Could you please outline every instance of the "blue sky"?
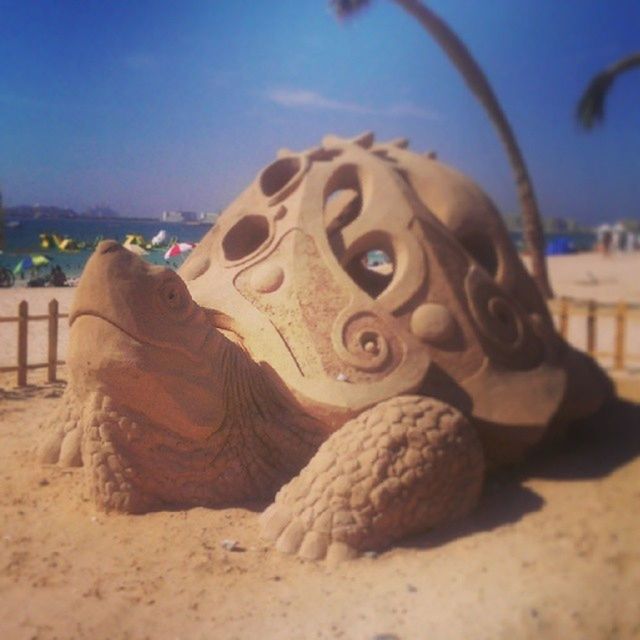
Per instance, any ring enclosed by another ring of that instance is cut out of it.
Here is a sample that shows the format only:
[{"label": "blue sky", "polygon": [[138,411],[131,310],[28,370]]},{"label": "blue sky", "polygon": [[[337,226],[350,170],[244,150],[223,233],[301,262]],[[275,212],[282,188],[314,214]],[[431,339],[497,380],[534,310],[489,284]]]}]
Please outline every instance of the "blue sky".
[{"label": "blue sky", "polygon": [[[485,188],[504,212],[517,211],[515,191],[505,156],[490,123],[447,59],[416,23],[391,1],[377,0],[353,21],[337,23],[325,0],[181,0],[0,0],[0,184],[6,205],[37,203],[83,208],[106,203],[124,214],[154,216],[166,209],[221,210],[241,191],[281,147],[302,149],[316,145],[327,132],[348,136],[370,129],[381,139],[406,136],[416,151],[436,150],[440,158],[469,174]],[[529,165],[543,214],[588,221],[640,216],[640,71],[620,78],[609,97],[606,124],[588,135],[574,121],[575,103],[590,76],[620,56],[640,48],[640,3],[635,0],[434,0],[429,4],[460,34],[486,72],[516,132]]]}]

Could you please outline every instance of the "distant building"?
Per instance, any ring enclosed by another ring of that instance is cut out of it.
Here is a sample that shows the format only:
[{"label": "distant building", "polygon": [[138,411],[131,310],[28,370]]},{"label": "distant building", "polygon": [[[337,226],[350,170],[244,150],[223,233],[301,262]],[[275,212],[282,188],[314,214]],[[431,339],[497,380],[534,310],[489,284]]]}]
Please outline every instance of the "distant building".
[{"label": "distant building", "polygon": [[161,220],[167,222],[197,222],[199,218],[198,217],[198,213],[190,211],[164,211],[161,216]]},{"label": "distant building", "polygon": [[215,223],[218,216],[218,212],[201,212],[199,213],[191,211],[164,211],[161,215],[161,220],[165,222],[184,223],[194,223],[198,222],[210,224]]},{"label": "distant building", "polygon": [[214,224],[218,218],[219,212],[203,212],[199,214],[199,221],[210,224]]}]

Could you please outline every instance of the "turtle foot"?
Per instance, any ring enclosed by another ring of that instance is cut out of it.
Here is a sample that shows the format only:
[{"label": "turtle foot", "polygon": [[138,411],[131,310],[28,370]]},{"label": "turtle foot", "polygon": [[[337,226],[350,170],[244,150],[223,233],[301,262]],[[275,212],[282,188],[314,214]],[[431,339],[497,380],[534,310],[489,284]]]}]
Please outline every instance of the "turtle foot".
[{"label": "turtle foot", "polygon": [[300,514],[295,516],[285,504],[275,502],[261,516],[262,537],[275,543],[275,548],[282,553],[291,554],[296,554],[301,558],[307,560],[317,560],[326,559],[330,564],[353,558],[358,556],[358,550],[347,543],[334,538],[331,531],[326,527],[321,531],[318,523],[313,523],[309,529]]},{"label": "turtle foot", "polygon": [[59,406],[51,418],[43,424],[43,433],[36,449],[36,458],[43,464],[57,464],[63,467],[77,467],[82,466],[81,446],[82,430],[80,417],[81,412],[75,399],[68,389],[60,400]]},{"label": "turtle foot", "polygon": [[475,506],[481,490],[484,472],[484,460],[481,446],[473,428],[459,412],[443,402],[419,396],[401,396],[379,404],[347,423],[327,440],[303,471],[279,491],[274,502],[261,516],[262,536],[283,553],[295,554],[304,559],[338,561],[353,557],[364,551],[379,551],[395,540],[452,520],[466,514]]}]

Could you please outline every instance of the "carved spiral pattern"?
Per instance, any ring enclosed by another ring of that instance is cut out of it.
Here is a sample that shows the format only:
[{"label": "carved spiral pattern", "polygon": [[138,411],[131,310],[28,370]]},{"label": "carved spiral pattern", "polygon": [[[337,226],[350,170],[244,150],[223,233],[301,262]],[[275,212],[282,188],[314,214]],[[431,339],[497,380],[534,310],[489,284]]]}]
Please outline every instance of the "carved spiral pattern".
[{"label": "carved spiral pattern", "polygon": [[333,333],[334,346],[341,359],[350,365],[361,370],[372,372],[386,370],[392,365],[397,347],[394,349],[392,334],[381,319],[371,311],[361,311],[361,312],[341,314],[336,320]]},{"label": "carved spiral pattern", "polygon": [[471,313],[489,348],[487,353],[495,360],[499,360],[513,368],[529,368],[535,366],[542,360],[543,354],[542,344],[525,321],[525,317],[493,281],[486,277],[480,269],[472,266],[466,278],[465,287]]}]

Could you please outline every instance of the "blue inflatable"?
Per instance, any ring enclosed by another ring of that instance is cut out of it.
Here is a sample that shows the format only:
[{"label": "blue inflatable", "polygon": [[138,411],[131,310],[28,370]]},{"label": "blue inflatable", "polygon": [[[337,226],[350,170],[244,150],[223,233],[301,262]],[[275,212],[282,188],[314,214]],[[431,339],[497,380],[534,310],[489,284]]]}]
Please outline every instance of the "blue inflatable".
[{"label": "blue inflatable", "polygon": [[571,239],[567,237],[557,237],[548,241],[546,247],[546,255],[566,255],[575,252],[575,246]]}]

